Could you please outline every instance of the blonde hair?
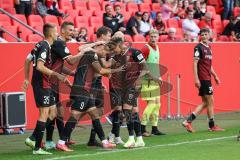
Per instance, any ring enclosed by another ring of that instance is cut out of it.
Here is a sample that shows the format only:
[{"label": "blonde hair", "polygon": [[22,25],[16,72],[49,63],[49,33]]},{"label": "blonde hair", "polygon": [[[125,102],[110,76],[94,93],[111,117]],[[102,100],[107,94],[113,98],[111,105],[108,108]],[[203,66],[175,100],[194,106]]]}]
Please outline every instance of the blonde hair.
[{"label": "blonde hair", "polygon": [[155,29],[151,29],[149,32],[149,35],[154,34],[160,34],[157,32],[159,31]]}]

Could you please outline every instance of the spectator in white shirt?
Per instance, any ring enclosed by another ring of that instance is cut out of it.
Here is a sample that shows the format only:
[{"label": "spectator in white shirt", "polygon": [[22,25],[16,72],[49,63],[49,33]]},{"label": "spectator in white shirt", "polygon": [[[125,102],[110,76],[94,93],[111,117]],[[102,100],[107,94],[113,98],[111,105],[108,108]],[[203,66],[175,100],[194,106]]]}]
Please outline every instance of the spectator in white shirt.
[{"label": "spectator in white shirt", "polygon": [[188,10],[187,13],[187,17],[184,21],[183,19],[182,26],[182,28],[184,32],[188,32],[190,33],[192,37],[197,38],[198,34],[200,30],[199,28],[193,19],[194,14],[193,10]]},{"label": "spectator in white shirt", "polygon": [[143,12],[142,19],[140,23],[140,34],[144,35],[143,36],[147,35],[152,28],[152,26],[150,22],[150,20],[149,13],[147,12]]}]

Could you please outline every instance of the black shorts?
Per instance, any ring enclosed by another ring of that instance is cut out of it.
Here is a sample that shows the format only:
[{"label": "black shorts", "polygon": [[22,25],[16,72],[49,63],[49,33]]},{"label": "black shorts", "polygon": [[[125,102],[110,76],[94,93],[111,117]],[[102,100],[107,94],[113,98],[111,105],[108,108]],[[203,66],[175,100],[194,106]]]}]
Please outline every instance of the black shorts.
[{"label": "black shorts", "polygon": [[57,85],[53,85],[52,88],[53,92],[52,90],[53,94],[54,99],[55,97],[56,106],[59,107],[61,106],[61,104],[59,96],[59,87]]},{"label": "black shorts", "polygon": [[213,95],[213,90],[212,85],[210,80],[202,80],[200,81],[201,87],[199,89],[199,96],[209,95]]},{"label": "black shorts", "polygon": [[111,88],[110,91],[111,108],[113,109],[117,106],[122,106],[124,104],[133,105],[131,106],[136,107],[137,105],[137,99],[139,94],[136,90],[135,88],[120,89],[119,87],[119,89],[115,89]]},{"label": "black shorts", "polygon": [[100,108],[104,106],[104,87],[102,85],[102,77],[100,76],[98,77],[96,77],[93,82],[92,84],[92,88],[91,92],[93,96],[95,106],[98,108]]},{"label": "black shorts", "polygon": [[72,105],[71,104],[71,109],[74,110],[81,112],[85,112],[90,109],[90,108],[95,107],[95,103],[94,105],[95,102],[91,94],[87,92],[84,92],[84,93],[76,95],[71,95],[70,97]]},{"label": "black shorts", "polygon": [[32,85],[33,89],[34,96],[36,104],[38,108],[44,107],[48,107],[52,106],[56,104],[55,99],[53,92],[51,88],[43,88],[39,86],[35,85]]}]

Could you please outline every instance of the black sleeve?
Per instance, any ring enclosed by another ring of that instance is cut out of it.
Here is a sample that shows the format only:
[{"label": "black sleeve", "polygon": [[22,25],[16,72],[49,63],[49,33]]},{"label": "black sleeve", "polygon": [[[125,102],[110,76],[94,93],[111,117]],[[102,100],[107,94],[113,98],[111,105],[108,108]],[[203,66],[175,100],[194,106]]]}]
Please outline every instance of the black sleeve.
[{"label": "black sleeve", "polygon": [[202,55],[202,51],[200,47],[198,46],[197,45],[194,49],[194,59],[201,59]]},{"label": "black sleeve", "polygon": [[93,52],[88,52],[90,53],[86,53],[84,54],[88,54],[88,60],[90,64],[95,63],[93,62],[98,62],[98,58],[97,54]]},{"label": "black sleeve", "polygon": [[135,20],[132,18],[131,18],[128,23],[128,27],[130,28],[135,27]]},{"label": "black sleeve", "polygon": [[139,62],[137,63],[141,63],[145,61],[144,57],[141,51],[137,50],[133,50],[132,54],[134,61]]},{"label": "black sleeve", "polygon": [[40,60],[44,62],[45,63],[47,59],[48,55],[49,57],[48,53],[49,47],[47,43],[40,43],[36,45],[38,54],[36,56],[36,61]]},{"label": "black sleeve", "polygon": [[60,57],[64,60],[65,59],[70,55],[71,55],[69,50],[65,43],[62,41],[55,41],[53,46],[52,47],[52,52]]}]

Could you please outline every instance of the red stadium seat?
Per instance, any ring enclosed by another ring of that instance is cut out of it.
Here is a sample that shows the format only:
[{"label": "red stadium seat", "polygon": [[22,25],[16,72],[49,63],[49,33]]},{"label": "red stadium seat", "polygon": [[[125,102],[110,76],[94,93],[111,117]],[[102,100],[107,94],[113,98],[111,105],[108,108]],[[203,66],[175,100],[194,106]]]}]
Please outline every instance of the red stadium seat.
[{"label": "red stadium seat", "polygon": [[239,15],[240,13],[240,7],[235,7],[233,10],[233,14],[235,17]]},{"label": "red stadium seat", "polygon": [[162,8],[161,7],[159,3],[152,3],[152,10],[156,12],[160,12]]},{"label": "red stadium seat", "polygon": [[98,1],[88,1],[87,4],[88,9],[94,11],[98,11],[96,10],[100,11],[101,9],[101,7]]},{"label": "red stadium seat", "polygon": [[103,10],[105,10],[105,6],[108,4],[109,5],[113,5],[111,3],[107,1],[103,1],[101,4],[102,11]]},{"label": "red stadium seat", "polygon": [[43,33],[43,26],[37,26],[33,28],[40,32]]},{"label": "red stadium seat", "polygon": [[127,3],[126,8],[127,11],[131,11],[135,12],[138,11],[138,5],[135,3],[129,2],[131,3]]},{"label": "red stadium seat", "polygon": [[44,22],[43,24],[43,20],[42,17],[39,15],[29,15],[27,19],[28,20],[28,24],[33,27],[38,26],[43,26]]},{"label": "red stadium seat", "polygon": [[93,26],[91,27],[96,26],[103,25],[103,20],[98,17],[90,17],[89,22],[89,26]]},{"label": "red stadium seat", "polygon": [[216,11],[214,7],[212,6],[208,6],[210,5],[206,6],[207,12],[208,12],[212,13],[213,17],[216,13]]},{"label": "red stadium seat", "polygon": [[58,18],[57,17],[52,15],[47,15],[49,16],[45,16],[43,19],[44,23],[52,23],[57,25],[58,27],[59,25]]},{"label": "red stadium seat", "polygon": [[59,8],[65,10],[72,10],[73,8],[72,3],[68,0],[60,0],[59,3]]},{"label": "red stadium seat", "polygon": [[[93,15],[93,11],[94,13],[95,11],[89,10],[79,10],[79,14],[80,16],[91,17]],[[98,11],[96,11],[96,12],[100,12]]]},{"label": "red stadium seat", "polygon": [[104,15],[105,11],[93,11],[93,16],[96,16],[100,18],[103,18],[103,13]]},{"label": "red stadium seat", "polygon": [[212,20],[216,20],[221,21],[221,16],[219,14],[215,14],[212,18],[214,19]]},{"label": "red stadium seat", "polygon": [[207,1],[207,5],[209,5],[214,6],[217,14],[221,14],[224,8],[223,9],[223,5],[222,0],[209,0]]},{"label": "red stadium seat", "polygon": [[167,26],[170,27],[178,28],[179,27],[179,23],[178,20],[174,19],[176,18],[170,18],[172,19],[168,19],[167,22]]},{"label": "red stadium seat", "polygon": [[129,42],[133,42],[133,40],[131,36],[126,34],[124,36],[125,41]]},{"label": "red stadium seat", "polygon": [[199,19],[194,19],[194,22],[198,25],[200,21]]},{"label": "red stadium seat", "polygon": [[1,4],[1,8],[14,8],[14,4],[13,0],[0,0]]},{"label": "red stadium seat", "polygon": [[227,36],[223,35],[219,36],[217,39],[217,41],[226,42],[230,41],[230,40]]},{"label": "red stadium seat", "polygon": [[[26,24],[27,24],[27,20],[25,16],[25,15],[20,14],[16,14],[16,15],[13,16],[17,18],[20,20],[20,21]],[[21,32],[21,29],[23,25],[22,25],[16,21],[12,19],[12,23],[13,25],[18,27],[18,31]]]},{"label": "red stadium seat", "polygon": [[63,22],[67,21],[70,22],[74,22],[74,17],[73,17],[69,15],[68,17],[64,19],[61,17],[58,18],[60,26]]},{"label": "red stadium seat", "polygon": [[90,41],[96,41],[97,37],[96,38],[96,34],[92,34],[91,36],[90,34]]},{"label": "red stadium seat", "polygon": [[26,42],[27,41],[27,37],[29,34],[33,34],[33,32],[25,27],[21,26],[19,26],[19,36],[22,40]]},{"label": "red stadium seat", "polygon": [[79,11],[77,10],[66,10],[66,14],[67,14],[72,17],[74,18],[79,15]]},{"label": "red stadium seat", "polygon": [[44,39],[40,36],[36,34],[29,34],[27,37],[27,41],[30,42],[38,42]]},{"label": "red stadium seat", "polygon": [[75,27],[79,28],[80,27],[84,27],[82,26],[88,27],[89,25],[88,21],[88,17],[82,16],[78,16],[76,17],[75,17],[74,21]]},{"label": "red stadium seat", "polygon": [[73,6],[75,10],[87,10],[87,5],[86,1],[82,0],[74,0],[73,2]]},{"label": "red stadium seat", "polygon": [[[18,37],[17,34],[17,26],[3,26],[7,31],[11,33],[17,37]],[[16,42],[18,41],[7,33],[4,32],[3,34],[3,38],[9,42]]]},{"label": "red stadium seat", "polygon": [[143,3],[139,4],[139,10],[142,12],[150,12],[151,10],[150,4],[146,3]]},{"label": "red stadium seat", "polygon": [[16,12],[15,8],[4,8],[4,10],[12,14],[16,14]]},{"label": "red stadium seat", "polygon": [[144,36],[142,35],[134,35],[133,37],[133,41],[136,42],[145,42],[146,40]]},{"label": "red stadium seat", "polygon": [[230,21],[228,20],[223,20],[222,23],[223,28],[224,28],[228,25]]},{"label": "red stadium seat", "polygon": [[127,24],[128,20],[131,18],[132,14],[132,12],[124,12],[123,14],[122,12],[124,19],[124,24]]},{"label": "red stadium seat", "polygon": [[222,22],[217,20],[214,20],[212,21],[213,29],[215,29],[218,34],[222,33],[223,29],[222,24]]},{"label": "red stadium seat", "polygon": [[0,26],[9,26],[13,25],[11,24],[11,20],[7,15],[1,14],[0,15]]},{"label": "red stadium seat", "polygon": [[159,38],[159,42],[161,42],[165,41],[166,38],[167,40],[168,35],[161,35]]}]

